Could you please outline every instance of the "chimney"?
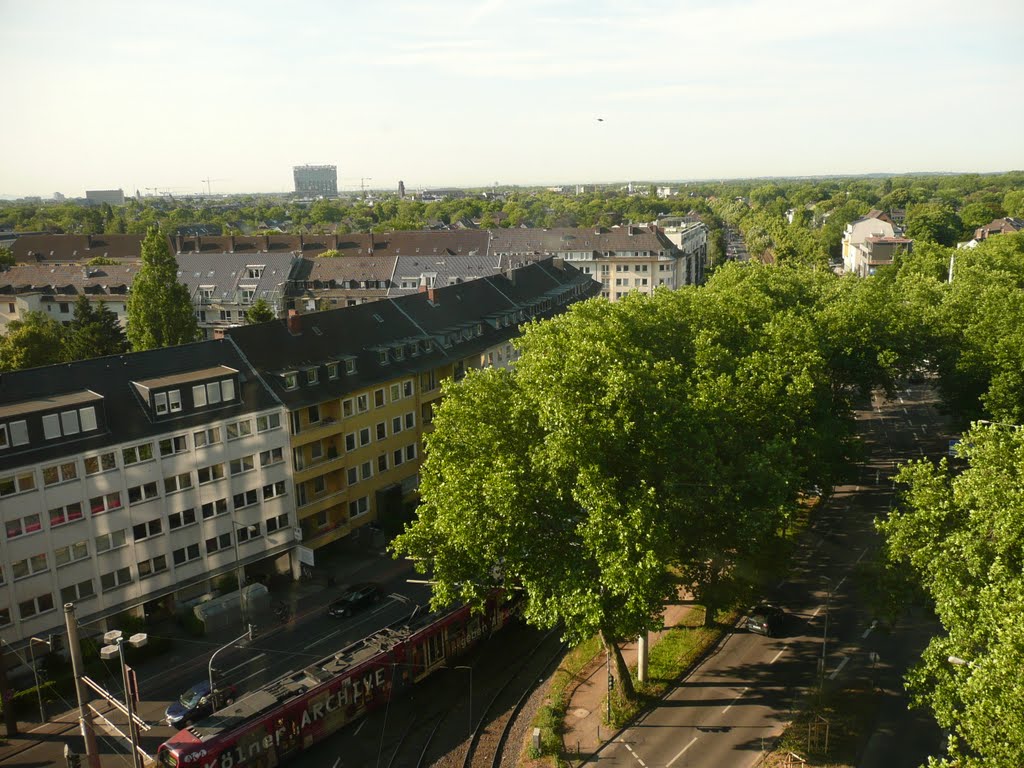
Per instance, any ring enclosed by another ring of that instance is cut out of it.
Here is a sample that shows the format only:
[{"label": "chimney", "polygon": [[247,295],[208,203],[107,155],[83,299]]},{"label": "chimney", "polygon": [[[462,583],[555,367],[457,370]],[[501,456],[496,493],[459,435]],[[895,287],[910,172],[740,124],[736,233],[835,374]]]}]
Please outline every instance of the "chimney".
[{"label": "chimney", "polygon": [[336,232],[329,236],[328,243],[330,249],[337,249],[338,245],[338,237]]},{"label": "chimney", "polygon": [[299,252],[302,253],[304,252],[304,235],[300,234],[299,237]]},{"label": "chimney", "polygon": [[287,328],[289,333],[294,336],[301,335],[301,322],[300,317],[296,310],[290,308],[287,315]]},{"label": "chimney", "polygon": [[201,236],[197,234],[194,239],[194,253],[201,253]]},{"label": "chimney", "polygon": [[552,257],[552,266],[560,271],[565,271],[565,262],[564,258],[560,257]]},{"label": "chimney", "polygon": [[435,289],[432,287],[427,287],[426,292],[428,297],[428,301],[432,304],[436,303],[435,302]]},{"label": "chimney", "polygon": [[234,254],[236,244],[235,241],[235,235],[231,235],[230,238],[230,248],[229,252]]},{"label": "chimney", "polygon": [[263,235],[263,252],[269,252],[270,248],[270,235]]},{"label": "chimney", "polygon": [[183,245],[183,235],[179,233],[175,235],[175,245],[176,253],[181,253]]},{"label": "chimney", "polygon": [[86,248],[92,248],[92,235],[87,233],[86,238]]},{"label": "chimney", "polygon": [[[371,255],[374,253],[374,235],[372,231],[370,231],[369,236],[367,251],[368,254]],[[433,299],[431,296],[431,302]]]}]

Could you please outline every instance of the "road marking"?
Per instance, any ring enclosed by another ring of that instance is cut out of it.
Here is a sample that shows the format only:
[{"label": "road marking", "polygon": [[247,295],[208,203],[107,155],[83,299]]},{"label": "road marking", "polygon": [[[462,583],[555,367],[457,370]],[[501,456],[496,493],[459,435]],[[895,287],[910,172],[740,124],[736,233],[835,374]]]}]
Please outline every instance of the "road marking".
[{"label": "road marking", "polygon": [[725,714],[733,705],[737,701],[742,697],[749,688],[745,687],[734,699],[735,700],[723,709],[722,714]]},{"label": "road marking", "polygon": [[332,767],[333,768],[338,768],[340,764],[342,758],[338,757]]},{"label": "road marking", "polygon": [[696,735],[688,744],[684,747],[666,764],[666,768],[670,768],[675,761],[680,757],[699,739]]},{"label": "road marking", "polygon": [[355,730],[353,734],[354,736],[358,734],[363,727],[367,721],[364,717],[360,723],[358,727]]},{"label": "road marking", "polygon": [[900,405],[904,404],[904,401],[902,397],[899,397],[899,402],[902,404]]},{"label": "road marking", "polygon": [[866,629],[862,635],[862,639],[866,639],[873,630],[877,625],[877,620],[872,621],[871,625]]},{"label": "road marking", "polygon": [[844,576],[839,581],[832,590],[833,594],[836,592],[846,579],[848,577]]},{"label": "road marking", "polygon": [[813,617],[817,617],[823,606],[819,605],[814,611],[811,615],[813,619]]},{"label": "road marking", "polygon": [[778,652],[773,658],[770,662],[770,664],[774,664],[778,659],[785,651],[787,647],[782,647],[784,648],[778,651]]},{"label": "road marking", "polygon": [[830,674],[829,679],[834,680],[849,660],[849,657],[843,657],[836,669]]},{"label": "road marking", "polygon": [[857,564],[861,562],[861,561],[867,553],[869,549],[870,548],[865,548],[855,562],[855,564]]},{"label": "road marking", "polygon": [[902,409],[904,414],[907,416],[909,416],[909,414],[907,408],[903,407],[905,408]]},{"label": "road marking", "polygon": [[646,765],[642,759],[637,755],[629,744],[625,743],[626,748],[627,748],[640,765],[646,768]]},{"label": "road marking", "polygon": [[321,643],[326,641],[331,638],[341,633],[340,629],[328,634],[321,638],[305,646],[304,646],[303,650],[308,650]]},{"label": "road marking", "polygon": [[234,671],[251,664],[266,656],[266,653],[261,653],[244,662],[229,669],[221,671],[221,675],[225,676]]}]

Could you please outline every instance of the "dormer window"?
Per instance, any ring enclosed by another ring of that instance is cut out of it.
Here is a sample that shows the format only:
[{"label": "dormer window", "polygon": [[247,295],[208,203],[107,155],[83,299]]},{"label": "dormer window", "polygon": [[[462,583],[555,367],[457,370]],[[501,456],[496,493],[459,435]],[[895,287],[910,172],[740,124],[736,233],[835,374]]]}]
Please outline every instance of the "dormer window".
[{"label": "dormer window", "polygon": [[306,370],[306,377],[307,385],[313,385],[318,383],[318,368],[311,368]]},{"label": "dormer window", "polygon": [[331,380],[337,379],[339,375],[339,366],[337,362],[327,363],[327,368],[328,378]]},{"label": "dormer window", "polygon": [[256,291],[256,286],[241,286],[241,304],[253,304]]},{"label": "dormer window", "polygon": [[405,355],[405,351],[404,346],[398,346],[393,349],[392,353],[396,361],[404,359]]},{"label": "dormer window", "polygon": [[350,358],[345,360],[346,374],[349,375],[356,373],[356,362],[355,358]]},{"label": "dormer window", "polygon": [[379,350],[379,361],[381,365],[387,365],[389,363],[387,350]]},{"label": "dormer window", "polygon": [[298,388],[298,374],[294,371],[281,374],[285,390],[292,390]]},{"label": "dormer window", "polygon": [[265,269],[265,265],[247,265],[245,269],[245,278],[259,280],[260,280]]},{"label": "dormer window", "polygon": [[154,410],[157,415],[163,415],[169,412],[180,412],[182,409],[182,403],[180,395],[180,390],[169,390],[171,391],[155,393],[153,397],[153,404]]}]

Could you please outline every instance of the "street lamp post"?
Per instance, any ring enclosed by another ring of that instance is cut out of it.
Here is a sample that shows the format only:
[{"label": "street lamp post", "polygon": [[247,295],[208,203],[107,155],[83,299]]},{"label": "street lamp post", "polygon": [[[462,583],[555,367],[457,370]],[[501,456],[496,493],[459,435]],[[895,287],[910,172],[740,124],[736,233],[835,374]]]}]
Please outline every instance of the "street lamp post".
[{"label": "street lamp post", "polygon": [[[135,721],[134,700],[132,695],[124,653],[124,645],[125,639],[121,630],[112,630],[104,633],[104,642],[108,644],[100,649],[100,655],[103,660],[111,660],[116,653],[120,660],[128,720],[129,733],[134,768],[143,768],[138,745],[139,738],[137,725]],[[144,633],[137,633],[128,638],[128,642],[134,647],[143,647],[148,641],[148,636]]]},{"label": "street lamp post", "polygon": [[820,662],[820,686],[823,690],[827,656],[827,647],[830,607],[830,602],[832,590],[832,583],[830,578],[822,576],[822,579],[827,582],[828,586],[826,594],[825,613],[825,617],[822,642],[822,652]]},{"label": "street lamp post", "polygon": [[[243,568],[241,562],[238,543],[238,531],[233,531],[232,539],[234,547],[236,576],[239,594],[239,606],[243,629],[250,627],[249,619],[244,590],[244,585]],[[247,528],[250,526],[239,523],[232,518],[231,522],[235,528]]]},{"label": "street lamp post", "polygon": [[46,716],[40,687],[40,683],[34,655],[34,646],[36,642],[44,644],[49,648],[50,644],[48,640],[32,636],[29,641],[29,652],[35,685],[37,693],[40,717],[41,723],[46,723]]},{"label": "street lamp post", "polygon": [[226,649],[235,645],[245,639],[252,640],[253,625],[249,624],[247,632],[214,651],[210,658],[208,665],[208,679],[210,691],[210,695],[214,700],[214,709],[219,708],[220,704],[214,684],[213,675],[213,661],[217,654]]}]

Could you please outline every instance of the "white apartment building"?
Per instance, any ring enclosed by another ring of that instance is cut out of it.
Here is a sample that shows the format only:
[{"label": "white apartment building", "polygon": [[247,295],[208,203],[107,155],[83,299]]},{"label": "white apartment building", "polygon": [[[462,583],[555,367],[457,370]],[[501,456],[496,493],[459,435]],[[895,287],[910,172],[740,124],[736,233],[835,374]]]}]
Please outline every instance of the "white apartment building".
[{"label": "white apartment building", "polygon": [[125,611],[146,614],[173,611],[177,605],[209,591],[213,579],[254,563],[261,573],[287,569],[295,541],[287,415],[230,342],[210,341],[167,349],[7,373],[0,384],[0,508],[5,532],[0,544],[0,638],[14,646],[63,627],[62,603],[75,602],[80,622],[95,623]]},{"label": "white apartment building", "polygon": [[893,238],[898,236],[902,233],[894,224],[888,215],[878,210],[873,210],[864,216],[846,225],[842,241],[842,255],[844,272],[850,272],[857,273],[862,248],[867,242],[869,238]]}]

